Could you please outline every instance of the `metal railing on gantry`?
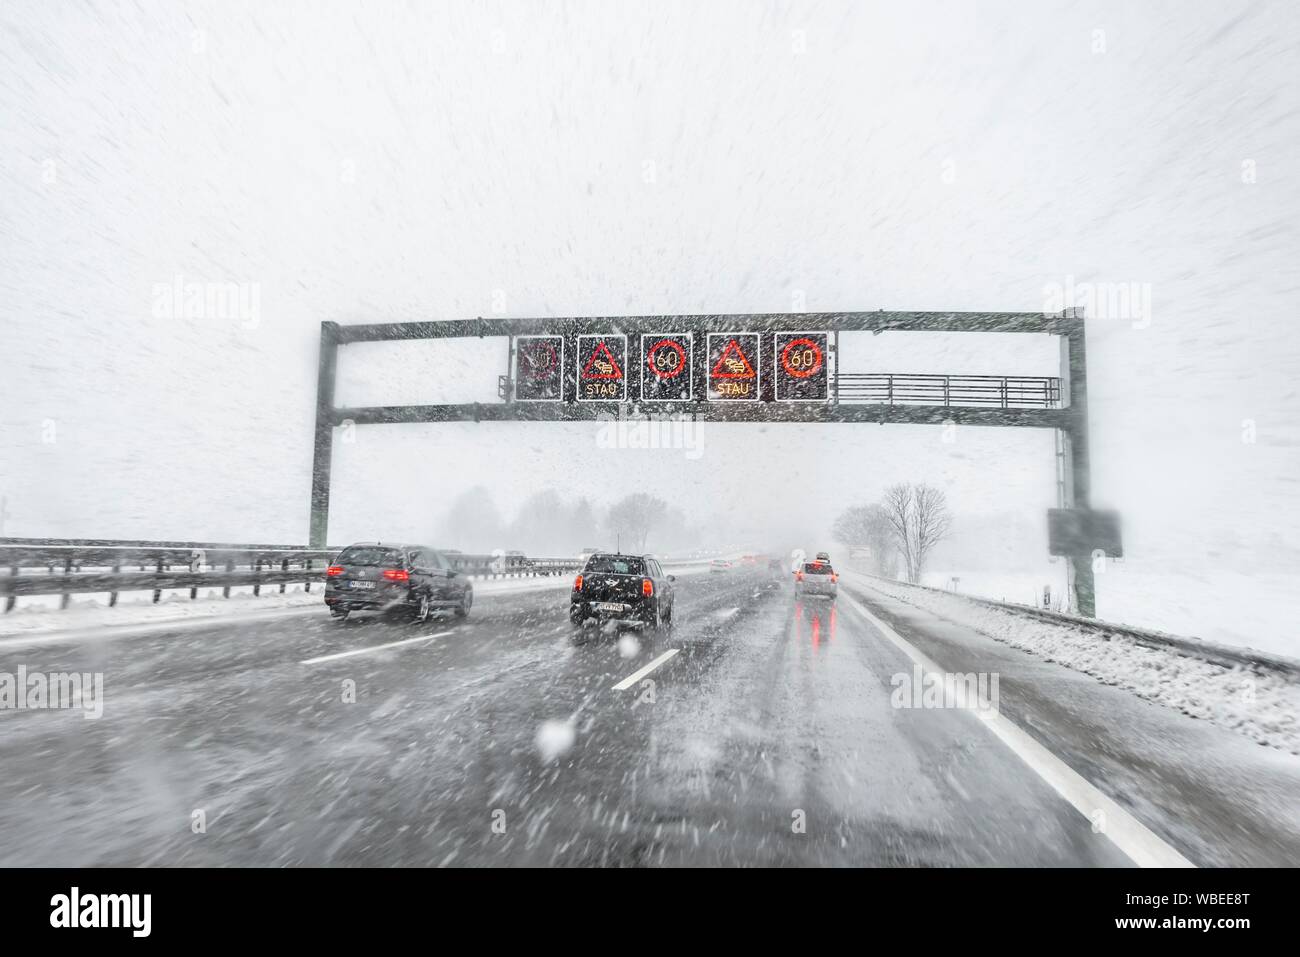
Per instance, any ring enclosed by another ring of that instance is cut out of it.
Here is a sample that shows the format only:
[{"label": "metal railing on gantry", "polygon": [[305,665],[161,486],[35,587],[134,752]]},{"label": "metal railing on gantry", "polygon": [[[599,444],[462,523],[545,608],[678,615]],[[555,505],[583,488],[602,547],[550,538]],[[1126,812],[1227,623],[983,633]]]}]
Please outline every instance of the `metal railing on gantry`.
[{"label": "metal railing on gantry", "polygon": [[863,402],[886,405],[924,405],[950,407],[1035,408],[1052,409],[1061,407],[1061,380],[1057,377],[871,373],[844,373],[833,377],[832,396],[838,402]]}]

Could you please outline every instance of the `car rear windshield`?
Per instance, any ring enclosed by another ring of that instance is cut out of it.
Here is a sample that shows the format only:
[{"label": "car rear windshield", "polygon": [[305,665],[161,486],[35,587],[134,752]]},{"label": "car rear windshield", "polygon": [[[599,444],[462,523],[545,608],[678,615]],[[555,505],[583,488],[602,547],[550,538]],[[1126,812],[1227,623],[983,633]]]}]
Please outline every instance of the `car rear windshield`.
[{"label": "car rear windshield", "polygon": [[338,564],[346,566],[379,567],[397,567],[401,565],[401,553],[397,549],[371,546],[356,546],[347,548],[342,552],[337,560]]},{"label": "car rear windshield", "polygon": [[640,558],[624,556],[608,555],[596,555],[589,559],[585,571],[589,573],[601,573],[635,575],[644,575],[644,563]]},{"label": "car rear windshield", "polygon": [[808,574],[821,575],[828,575],[833,573],[831,565],[825,562],[813,562],[804,564],[804,572]]}]

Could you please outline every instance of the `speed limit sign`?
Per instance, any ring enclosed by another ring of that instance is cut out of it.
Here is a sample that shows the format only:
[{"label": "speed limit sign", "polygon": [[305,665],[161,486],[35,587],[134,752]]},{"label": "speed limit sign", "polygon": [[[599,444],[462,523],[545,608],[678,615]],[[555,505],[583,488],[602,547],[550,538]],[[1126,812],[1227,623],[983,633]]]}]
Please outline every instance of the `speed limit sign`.
[{"label": "speed limit sign", "polygon": [[776,333],[774,350],[775,378],[775,399],[787,401],[825,401],[829,394],[829,376],[828,333],[823,332]]},{"label": "speed limit sign", "polygon": [[691,366],[692,342],[690,333],[665,333],[661,334],[644,334],[641,338],[642,347],[641,376],[643,401],[686,401],[692,398],[692,370]]}]

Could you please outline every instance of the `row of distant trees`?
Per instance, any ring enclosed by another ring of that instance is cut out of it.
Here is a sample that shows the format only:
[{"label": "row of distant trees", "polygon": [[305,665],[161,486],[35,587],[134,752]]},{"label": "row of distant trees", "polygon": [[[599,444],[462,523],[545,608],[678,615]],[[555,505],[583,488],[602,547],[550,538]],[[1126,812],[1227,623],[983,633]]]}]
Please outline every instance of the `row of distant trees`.
[{"label": "row of distant trees", "polygon": [[488,551],[502,547],[522,550],[531,555],[573,554],[586,547],[621,548],[626,551],[666,551],[691,545],[693,536],[683,511],[648,493],[632,493],[604,506],[583,495],[564,495],[551,488],[536,491],[519,504],[512,518],[504,516],[488,489],[478,485],[458,495],[436,530],[436,540],[444,546],[470,551]]},{"label": "row of distant trees", "polygon": [[943,491],[923,483],[900,483],[888,487],[879,502],[849,508],[838,517],[832,529],[832,536],[839,543],[851,549],[864,548],[869,552],[869,560],[878,574],[898,579],[900,571],[909,583],[919,583],[927,560],[934,546],[950,533],[951,517]]}]

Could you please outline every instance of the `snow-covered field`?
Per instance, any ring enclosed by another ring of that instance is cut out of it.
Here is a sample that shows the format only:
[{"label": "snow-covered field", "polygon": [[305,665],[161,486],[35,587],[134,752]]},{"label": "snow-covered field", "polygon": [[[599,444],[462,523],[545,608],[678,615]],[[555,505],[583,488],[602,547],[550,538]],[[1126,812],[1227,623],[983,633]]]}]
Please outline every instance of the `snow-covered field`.
[{"label": "snow-covered field", "polygon": [[966,600],[962,595],[939,592],[846,571],[846,580],[856,587],[877,591],[970,628],[989,637],[1092,676],[1102,682],[1129,690],[1142,697],[1245,735],[1259,743],[1300,754],[1300,684],[1281,675],[1225,667],[1177,653],[1141,646],[1122,634],[1108,633],[1093,627],[1054,623]]},{"label": "snow-covered field", "polygon": [[[1104,620],[1200,638],[1205,640],[1300,658],[1300,592],[1294,575],[1282,572],[1242,572],[1227,568],[1188,567],[1186,563],[1181,569],[1141,567],[1135,562],[1110,563],[1096,578],[1097,616]],[[1059,562],[1044,565],[1044,570],[1000,573],[963,570],[938,570],[923,575],[922,585],[953,592],[953,578],[957,577],[956,593],[1042,608],[1044,586],[1050,586],[1050,611],[1064,611],[1065,565]]]}]

